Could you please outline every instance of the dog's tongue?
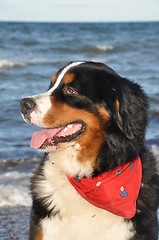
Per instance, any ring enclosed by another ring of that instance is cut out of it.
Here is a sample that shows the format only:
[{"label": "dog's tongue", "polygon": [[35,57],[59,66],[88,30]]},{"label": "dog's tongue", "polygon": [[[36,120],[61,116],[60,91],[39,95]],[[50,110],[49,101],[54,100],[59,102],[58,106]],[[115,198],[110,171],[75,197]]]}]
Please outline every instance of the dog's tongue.
[{"label": "dog's tongue", "polygon": [[44,129],[34,132],[31,139],[30,146],[31,148],[38,149],[42,146],[45,141],[47,140],[47,142],[51,142],[51,141],[55,135],[60,138],[60,137],[64,137],[69,136],[77,132],[82,128],[82,124],[80,123],[75,123],[73,124],[69,124],[58,128],[50,129]]},{"label": "dog's tongue", "polygon": [[31,139],[30,146],[30,147],[35,149],[39,149],[45,141],[47,139],[52,139],[55,134],[59,132],[62,128],[58,128],[54,129],[44,129],[34,132]]}]

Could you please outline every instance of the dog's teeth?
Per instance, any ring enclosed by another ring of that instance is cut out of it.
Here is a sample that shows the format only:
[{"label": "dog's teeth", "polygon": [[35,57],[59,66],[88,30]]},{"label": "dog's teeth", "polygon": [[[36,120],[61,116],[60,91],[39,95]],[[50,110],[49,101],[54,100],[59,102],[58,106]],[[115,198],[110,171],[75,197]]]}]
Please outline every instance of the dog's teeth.
[{"label": "dog's teeth", "polygon": [[73,124],[70,124],[66,127],[68,128],[72,128],[73,126]]},{"label": "dog's teeth", "polygon": [[64,130],[65,133],[68,129],[68,127],[65,127]]}]

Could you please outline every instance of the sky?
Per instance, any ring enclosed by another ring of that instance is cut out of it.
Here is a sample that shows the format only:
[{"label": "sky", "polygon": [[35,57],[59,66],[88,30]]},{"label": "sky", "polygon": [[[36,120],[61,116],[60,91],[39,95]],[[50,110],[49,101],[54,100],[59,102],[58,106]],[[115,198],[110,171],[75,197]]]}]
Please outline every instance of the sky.
[{"label": "sky", "polygon": [[52,22],[102,22],[131,21],[159,21],[159,0],[77,0],[14,0],[0,0],[0,21],[29,21]]}]

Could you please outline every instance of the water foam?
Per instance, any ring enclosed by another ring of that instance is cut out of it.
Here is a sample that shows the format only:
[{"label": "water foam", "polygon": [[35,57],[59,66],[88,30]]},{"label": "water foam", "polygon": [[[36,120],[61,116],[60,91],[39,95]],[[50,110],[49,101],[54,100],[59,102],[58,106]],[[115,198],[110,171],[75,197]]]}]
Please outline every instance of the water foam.
[{"label": "water foam", "polygon": [[24,61],[7,60],[8,59],[0,59],[0,69],[5,69],[17,67],[24,67],[28,65],[37,64],[41,64],[46,63],[44,64],[48,63],[49,65],[50,61],[47,60],[49,59],[41,58],[32,58],[30,59],[26,59],[26,61],[22,60]]},{"label": "water foam", "polygon": [[25,66],[25,63],[12,61],[10,60],[4,59],[0,59],[0,68],[11,68],[16,67]]},{"label": "water foam", "polygon": [[98,45],[86,45],[80,49],[80,52],[89,53],[96,53],[105,54],[105,53],[113,51],[115,47],[111,45],[100,45],[96,44]]},{"label": "water foam", "polygon": [[0,174],[0,193],[1,191],[0,198],[0,207],[7,206],[18,206],[16,205],[23,206],[30,206],[31,204],[31,198],[29,194],[29,183],[31,175],[27,173],[24,172],[10,171],[9,172],[3,173]]},{"label": "water foam", "polygon": [[151,147],[151,150],[153,154],[154,154],[158,161],[159,161],[159,146],[158,146],[155,144],[154,143]]},{"label": "water foam", "polygon": [[109,51],[110,51],[114,49],[114,47],[110,45],[96,45],[96,48],[101,51],[106,51],[104,52]]}]

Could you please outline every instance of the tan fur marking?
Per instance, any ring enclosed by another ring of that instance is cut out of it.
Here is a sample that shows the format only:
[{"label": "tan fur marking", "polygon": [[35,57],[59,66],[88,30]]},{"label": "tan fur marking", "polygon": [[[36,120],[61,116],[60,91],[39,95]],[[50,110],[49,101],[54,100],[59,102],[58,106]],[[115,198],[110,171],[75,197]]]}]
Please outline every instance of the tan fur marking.
[{"label": "tan fur marking", "polygon": [[110,116],[108,112],[107,112],[105,108],[99,105],[97,105],[97,108],[100,115],[105,122],[108,122],[110,120]]},{"label": "tan fur marking", "polygon": [[60,102],[56,101],[55,97],[51,97],[52,107],[43,118],[43,122],[47,128],[53,128],[57,127],[79,120],[81,120],[86,123],[87,126],[85,131],[76,142],[80,144],[81,148],[78,159],[79,159],[79,161],[84,163],[88,160],[96,161],[95,160],[100,148],[102,141],[103,143],[104,136],[103,125],[101,125],[101,122],[98,116],[97,116],[92,113],[82,110],[71,107],[63,103],[58,103]]},{"label": "tan fur marking", "polygon": [[88,160],[91,160],[94,168],[96,164],[95,160],[99,151],[104,138],[103,130],[101,126],[100,125],[99,119],[96,119],[92,116],[88,116],[91,125],[89,125],[89,123],[85,121],[88,125],[86,130],[82,137],[80,139],[79,137],[78,143],[80,144],[81,148],[80,153],[79,151],[78,159],[79,161],[84,163]]},{"label": "tan fur marking", "polygon": [[51,79],[51,83],[54,84],[56,82],[57,78],[57,74],[56,74],[52,76]]},{"label": "tan fur marking", "polygon": [[[94,155],[96,160],[96,156],[100,149],[101,145],[102,141],[103,143],[104,133],[103,126],[101,126],[101,120],[99,117],[96,117],[93,115],[96,118],[92,118],[91,115],[87,121],[87,122],[90,129],[87,129],[84,137],[80,138],[79,144],[82,146],[84,146],[82,150],[79,155],[79,157],[81,161],[85,161],[85,159],[93,159],[93,157]],[[105,125],[109,122],[110,118],[109,114],[108,113],[104,108],[97,105],[97,108],[100,116],[103,120],[102,123]],[[93,128],[93,132],[92,130]]]},{"label": "tan fur marking", "polygon": [[120,125],[122,125],[122,119],[119,111],[120,107],[120,103],[118,99],[116,99],[115,104],[116,109],[118,113],[118,120]]},{"label": "tan fur marking", "polygon": [[117,110],[118,112],[119,110],[120,104],[118,99],[117,98],[115,102],[115,106]]},{"label": "tan fur marking", "polygon": [[63,78],[63,82],[66,84],[71,83],[75,78],[75,74],[73,73],[66,73],[64,77]]},{"label": "tan fur marking", "polygon": [[35,233],[34,240],[43,240],[43,235],[41,227],[38,226],[35,231]]}]

